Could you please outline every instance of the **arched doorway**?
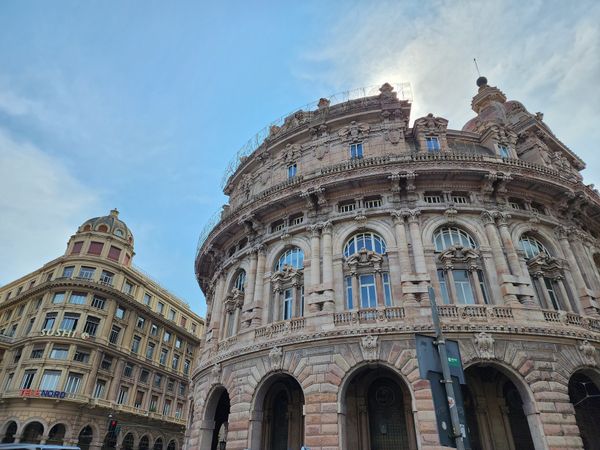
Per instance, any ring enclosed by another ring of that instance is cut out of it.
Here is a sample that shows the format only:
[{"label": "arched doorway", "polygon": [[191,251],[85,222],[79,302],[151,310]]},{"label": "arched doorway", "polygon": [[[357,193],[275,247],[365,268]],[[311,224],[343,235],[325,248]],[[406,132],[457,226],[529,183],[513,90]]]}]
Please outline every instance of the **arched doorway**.
[{"label": "arched doorway", "polygon": [[600,390],[597,383],[599,377],[595,373],[590,373],[591,377],[582,372],[577,372],[570,378],[568,388],[570,400],[574,407],[576,420],[585,450],[600,450],[600,427],[598,426],[600,418]]},{"label": "arched doorway", "polygon": [[102,448],[101,450],[114,450],[116,447],[117,442],[115,433],[107,433],[104,438]]},{"label": "arched doorway", "polygon": [[167,450],[176,450],[176,444],[175,440],[171,440],[168,445],[167,448]]},{"label": "arched doorway", "polygon": [[60,445],[64,445],[64,438],[66,431],[65,425],[61,424],[55,424],[50,430],[48,435],[47,444]]},{"label": "arched doorway", "polygon": [[82,450],[89,450],[91,442],[92,442],[93,438],[93,432],[92,427],[88,425],[81,430],[78,437],[78,442],[77,446]]},{"label": "arched doorway", "polygon": [[466,418],[472,450],[492,450],[503,449],[536,450],[530,428],[532,424],[529,418],[531,414],[525,415],[524,400],[515,383],[499,370],[492,366],[471,366],[465,370],[467,385],[463,390]]},{"label": "arched doorway", "polygon": [[123,450],[134,450],[134,437],[132,433],[128,433],[124,438],[122,444],[122,446]]},{"label": "arched doorway", "polygon": [[303,445],[304,437],[304,419],[303,412],[304,398],[303,391],[299,383],[291,376],[284,374],[280,374],[270,378],[261,387],[257,393],[257,397],[255,401],[255,408],[261,408],[255,412],[262,413],[262,420],[260,429],[253,429],[253,436],[260,436],[261,443],[259,448],[263,450],[286,450],[290,448],[299,448]]},{"label": "arched doorway", "polygon": [[7,424],[3,439],[2,438],[2,443],[13,443],[15,439],[15,435],[17,431],[18,427],[16,421],[12,421]]},{"label": "arched doorway", "polygon": [[44,433],[44,428],[42,424],[38,422],[31,422],[25,427],[21,441],[21,442],[26,443],[40,443],[42,437]]},{"label": "arched doorway", "polygon": [[365,368],[352,375],[342,393],[342,401],[344,406],[345,424],[344,448],[351,450],[413,450],[417,448],[414,426],[411,408],[411,398],[408,390],[404,383],[394,372],[387,368],[382,366],[373,368]]},{"label": "arched doorway", "polygon": [[211,446],[211,450],[218,450],[220,442],[227,442],[228,417],[230,412],[230,403],[229,396],[226,390],[224,388],[220,393],[220,394],[214,415],[214,428],[212,433]]},{"label": "arched doorway", "polygon": [[146,435],[144,435],[140,440],[139,446],[139,450],[149,450],[149,446],[150,440],[148,436]]},{"label": "arched doorway", "polygon": [[153,450],[163,450],[163,441],[160,437],[156,439],[154,443]]}]

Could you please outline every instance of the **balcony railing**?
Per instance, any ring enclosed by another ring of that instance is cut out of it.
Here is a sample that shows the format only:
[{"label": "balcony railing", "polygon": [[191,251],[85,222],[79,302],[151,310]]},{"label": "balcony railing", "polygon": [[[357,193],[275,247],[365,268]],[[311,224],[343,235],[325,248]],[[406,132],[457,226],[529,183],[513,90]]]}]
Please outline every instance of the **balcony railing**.
[{"label": "balcony railing", "polygon": [[256,339],[257,338],[271,337],[283,334],[294,333],[304,329],[305,325],[305,318],[290,319],[292,320],[278,322],[270,324],[266,326],[256,329],[254,334]]},{"label": "balcony railing", "polygon": [[353,311],[343,311],[345,312],[334,313],[333,319],[334,325],[342,325],[368,323],[372,323],[401,320],[405,317],[405,312],[403,307],[387,307],[385,308],[372,308]]}]

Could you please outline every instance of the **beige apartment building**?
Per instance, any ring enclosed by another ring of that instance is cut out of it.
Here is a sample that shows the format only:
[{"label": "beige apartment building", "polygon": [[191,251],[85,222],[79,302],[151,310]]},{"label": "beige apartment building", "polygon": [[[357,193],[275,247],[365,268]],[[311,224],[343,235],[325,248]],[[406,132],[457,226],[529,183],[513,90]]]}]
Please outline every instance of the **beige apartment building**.
[{"label": "beige apartment building", "polygon": [[204,321],[190,310],[189,306],[132,265],[134,242],[131,232],[114,209],[109,215],[86,220],[69,240],[65,254],[0,289],[0,441],[76,445],[83,449],[178,450],[182,447],[186,421],[190,406],[190,378],[193,361],[199,349]]},{"label": "beige apartment building", "polygon": [[446,337],[458,342],[467,383],[459,390],[464,406],[464,428],[469,433],[471,450],[600,449],[600,308],[600,195],[582,180],[583,161],[553,134],[540,113],[530,113],[521,102],[511,100],[481,77],[471,106],[476,116],[460,129],[449,128],[447,119],[432,114],[417,118],[410,127],[411,102],[389,83],[375,91],[331,101],[326,98],[275,123],[244,149],[227,174],[223,190],[230,201],[200,237],[195,273],[208,305],[205,341],[194,374],[194,405],[186,440],[188,449],[271,450],[309,448],[313,450],[441,450],[451,430],[434,401],[439,381],[421,378],[414,334],[434,334],[428,288],[433,287]]}]

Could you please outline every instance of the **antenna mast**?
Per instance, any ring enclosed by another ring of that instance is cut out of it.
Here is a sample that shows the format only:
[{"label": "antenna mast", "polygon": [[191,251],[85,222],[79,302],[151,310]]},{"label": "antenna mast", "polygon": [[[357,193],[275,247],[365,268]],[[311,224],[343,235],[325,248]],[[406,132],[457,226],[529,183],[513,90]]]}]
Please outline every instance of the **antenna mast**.
[{"label": "antenna mast", "polygon": [[474,59],[473,59],[476,70],[479,77],[481,77],[481,76],[478,66],[478,65],[475,57]]}]

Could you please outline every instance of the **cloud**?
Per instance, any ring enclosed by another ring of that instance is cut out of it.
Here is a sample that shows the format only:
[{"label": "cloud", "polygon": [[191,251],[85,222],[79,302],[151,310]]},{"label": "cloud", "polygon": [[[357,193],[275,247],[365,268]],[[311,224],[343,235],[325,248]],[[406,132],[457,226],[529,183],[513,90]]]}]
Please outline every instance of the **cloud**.
[{"label": "cloud", "polygon": [[546,121],[560,139],[588,163],[587,181],[599,183],[600,163],[594,156],[592,145],[600,140],[600,130],[595,126],[600,120],[600,90],[596,85],[600,76],[600,4],[586,0],[570,3],[547,1],[524,2],[509,0],[494,1],[441,1],[377,3],[368,9],[359,6],[343,14],[322,44],[306,53],[301,76],[314,82],[326,84],[335,89],[357,86],[406,81],[412,83],[413,99],[412,120],[431,112],[449,119],[451,128],[460,129],[473,114],[468,105],[476,90],[473,58],[477,57],[482,74],[507,94],[508,98],[522,101],[530,111],[544,111]]},{"label": "cloud", "polygon": [[62,255],[68,239],[76,229],[92,212],[97,205],[97,196],[79,181],[58,161],[50,157],[30,143],[17,141],[4,130],[0,128],[0,207],[3,216],[0,222],[0,284],[5,284],[38,268],[48,261]]}]

